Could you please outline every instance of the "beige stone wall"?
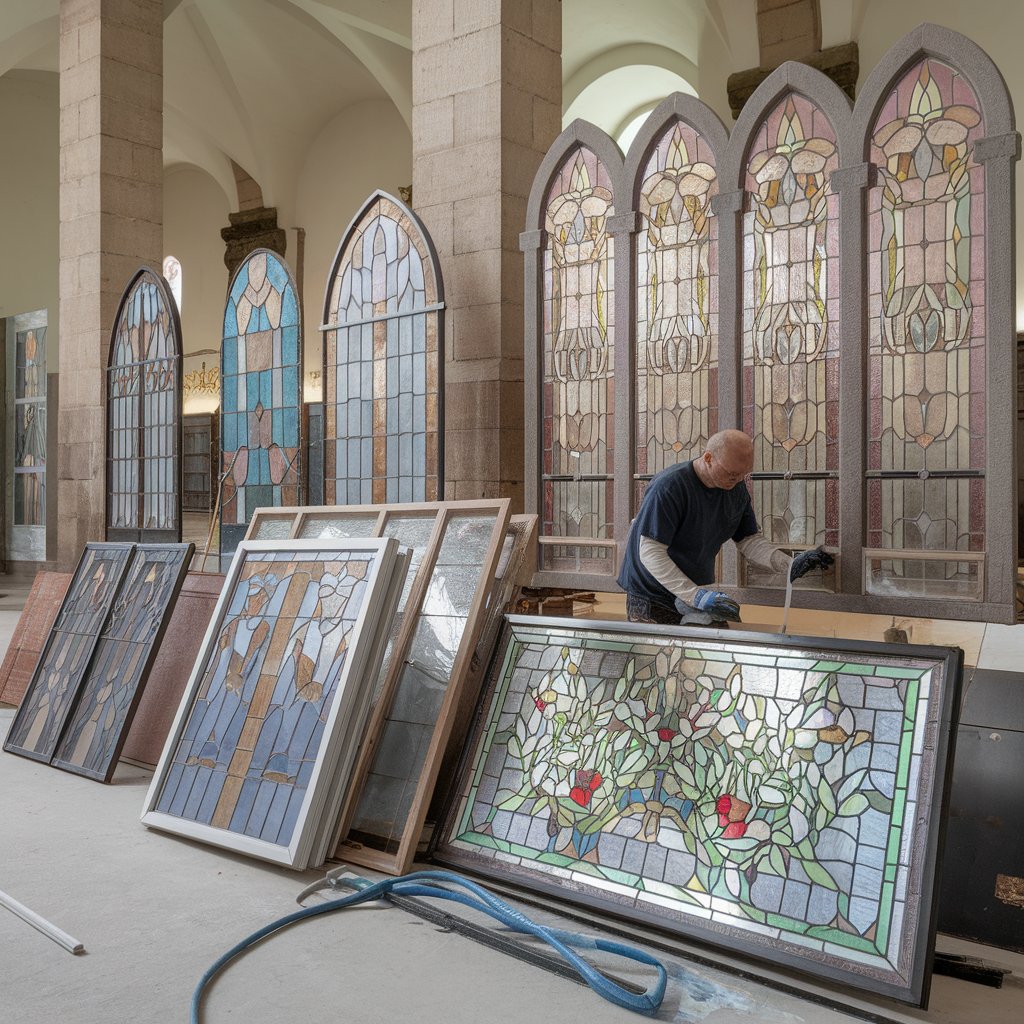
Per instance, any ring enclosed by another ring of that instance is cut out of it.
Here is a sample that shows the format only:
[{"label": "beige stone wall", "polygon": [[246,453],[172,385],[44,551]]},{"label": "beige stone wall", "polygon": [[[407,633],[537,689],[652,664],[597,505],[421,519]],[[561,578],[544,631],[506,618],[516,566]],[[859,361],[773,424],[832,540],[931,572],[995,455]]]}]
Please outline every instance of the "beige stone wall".
[{"label": "beige stone wall", "polygon": [[561,4],[556,0],[413,0],[413,205],[435,240],[445,284],[445,497],[451,499],[510,496],[521,509],[523,485],[523,259],[517,238],[524,225],[527,196],[540,161],[561,128]]},{"label": "beige stone wall", "polygon": [[821,22],[819,0],[757,0],[757,22],[761,67],[773,68],[788,60],[798,60],[821,49]]},{"label": "beige stone wall", "polygon": [[162,46],[163,6],[161,0],[60,0],[60,217],[59,318],[61,339],[60,402],[58,425],[58,560],[63,567],[75,564],[85,542],[105,537],[105,437],[104,378],[110,331],[120,295],[130,276],[143,261],[159,268],[162,257]]}]

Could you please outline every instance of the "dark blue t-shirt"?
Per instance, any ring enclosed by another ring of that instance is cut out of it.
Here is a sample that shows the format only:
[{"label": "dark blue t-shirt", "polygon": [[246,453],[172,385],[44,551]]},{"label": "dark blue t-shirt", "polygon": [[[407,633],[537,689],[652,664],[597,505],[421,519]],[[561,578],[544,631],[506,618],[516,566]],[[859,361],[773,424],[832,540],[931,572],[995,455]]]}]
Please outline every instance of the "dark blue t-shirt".
[{"label": "dark blue t-shirt", "polygon": [[667,545],[669,556],[682,572],[697,585],[714,583],[715,560],[722,545],[729,539],[738,541],[757,533],[758,528],[746,484],[741,482],[731,489],[709,488],[699,479],[691,460],[666,469],[653,478],[644,494],[640,509],[630,530],[617,583],[626,591],[670,607],[674,605],[674,595],[653,577],[640,561],[639,546],[641,535]]}]

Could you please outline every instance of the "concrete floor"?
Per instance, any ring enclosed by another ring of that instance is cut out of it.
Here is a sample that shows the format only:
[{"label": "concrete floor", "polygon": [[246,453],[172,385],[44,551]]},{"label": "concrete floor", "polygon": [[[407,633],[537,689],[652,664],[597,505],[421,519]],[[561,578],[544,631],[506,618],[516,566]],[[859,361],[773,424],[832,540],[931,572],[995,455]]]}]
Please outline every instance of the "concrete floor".
[{"label": "concrete floor", "polygon": [[[322,872],[296,873],[144,829],[138,820],[150,772],[122,764],[109,787],[8,754],[0,754],[0,888],[85,943],[86,954],[74,957],[10,913],[0,908],[0,1020],[29,1024],[159,1024],[187,1020],[191,991],[205,968],[242,937],[296,908],[295,895]],[[232,965],[208,993],[203,1020],[282,1024],[344,1021],[351,1024],[415,1019],[419,1024],[498,1024],[527,1021],[616,1022],[638,1019],[581,987],[431,925],[399,909],[374,906],[316,918],[271,939]],[[671,954],[650,950],[667,964],[671,980],[659,1020],[695,1022],[779,1022],[783,1024],[834,1024],[861,1019],[968,1024],[999,1024],[1024,1019],[1024,957],[940,937],[939,948],[976,954],[1016,970],[999,991],[941,977],[934,978],[931,1012],[905,1011],[896,1004],[843,996],[792,978],[768,975],[810,995],[849,999],[857,1014],[842,1013],[686,959],[684,946]],[[17,609],[0,607],[0,656],[18,616]],[[558,919],[554,910],[526,910],[532,917],[573,930],[598,931]],[[646,985],[651,976],[610,959],[603,962],[612,971]],[[0,709],[0,736],[5,734],[14,711]],[[725,966],[730,958],[704,950],[699,954]]]}]

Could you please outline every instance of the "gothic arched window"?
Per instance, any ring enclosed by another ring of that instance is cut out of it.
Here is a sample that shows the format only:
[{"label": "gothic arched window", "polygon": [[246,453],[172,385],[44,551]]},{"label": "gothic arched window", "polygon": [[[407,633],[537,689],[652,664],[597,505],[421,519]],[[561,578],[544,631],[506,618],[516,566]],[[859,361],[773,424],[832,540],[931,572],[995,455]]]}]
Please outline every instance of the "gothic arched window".
[{"label": "gothic arched window", "polygon": [[345,232],[329,277],[324,312],[324,502],[330,504],[436,501],[443,496],[443,361],[440,351],[443,335],[443,286],[438,262],[428,232],[412,211],[394,197],[378,191],[371,196]]},{"label": "gothic arched window", "polygon": [[304,504],[303,459],[301,424],[303,382],[301,312],[293,276],[284,261],[270,250],[257,249],[243,260],[230,284],[224,319],[221,359],[221,472],[225,474],[222,491],[220,545],[222,555],[232,553],[245,533],[254,510],[259,507]]},{"label": "gothic arched window", "polygon": [[177,308],[166,281],[153,270],[143,267],[132,277],[121,298],[113,326],[107,372],[107,539],[112,541],[173,542],[181,540],[181,334]]},{"label": "gothic arched window", "polygon": [[[820,108],[802,95],[790,92],[777,101],[756,128],[748,150],[745,171],[742,258],[743,270],[742,428],[754,438],[755,458],[751,484],[754,505],[764,535],[777,545],[798,549],[838,543],[839,336],[838,323],[840,284],[837,199],[829,180],[838,163],[837,134]],[[765,572],[746,565],[746,583],[755,584]]]}]

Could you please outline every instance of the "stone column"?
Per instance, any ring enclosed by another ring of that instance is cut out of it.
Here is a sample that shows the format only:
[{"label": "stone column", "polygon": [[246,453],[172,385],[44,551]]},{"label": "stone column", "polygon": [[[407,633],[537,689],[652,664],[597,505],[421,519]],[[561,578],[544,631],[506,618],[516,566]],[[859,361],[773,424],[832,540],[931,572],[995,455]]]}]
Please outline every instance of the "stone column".
[{"label": "stone column", "polygon": [[561,127],[561,3],[557,0],[413,0],[413,198],[416,211],[434,238],[445,286],[445,498],[452,499],[509,496],[520,511],[523,499],[523,262],[517,239],[524,226],[527,197],[538,166]]},{"label": "stone column", "polygon": [[62,567],[74,566],[86,541],[104,539],[106,491],[105,440],[105,373],[111,328],[122,289],[141,262],[160,268],[162,256],[162,54],[163,0],[60,0],[59,18],[60,92],[60,266],[59,270],[60,406],[58,416],[58,562]]}]

